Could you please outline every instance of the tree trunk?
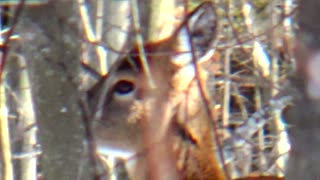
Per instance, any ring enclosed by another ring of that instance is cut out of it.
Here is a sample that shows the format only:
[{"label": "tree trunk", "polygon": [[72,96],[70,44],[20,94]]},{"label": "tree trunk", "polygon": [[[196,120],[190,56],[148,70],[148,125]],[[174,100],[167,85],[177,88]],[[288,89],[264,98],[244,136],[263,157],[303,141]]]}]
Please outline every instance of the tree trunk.
[{"label": "tree trunk", "polygon": [[319,59],[320,41],[319,37],[320,29],[319,24],[314,21],[314,18],[319,16],[320,1],[314,0],[300,0],[298,3],[298,10],[297,17],[299,28],[297,32],[297,37],[294,52],[296,63],[296,73],[291,78],[291,86],[292,84],[291,94],[293,98],[292,106],[288,108],[284,115],[288,124],[288,133],[291,145],[291,149],[285,175],[285,179],[291,180],[312,179],[320,179],[320,150],[319,146],[320,140],[320,136],[319,132],[320,126],[319,120],[320,116],[320,85],[319,80],[320,58]]},{"label": "tree trunk", "polygon": [[20,36],[20,40],[14,48],[14,52],[20,53],[26,60],[28,69],[30,73],[31,90],[35,108],[35,114],[39,131],[39,139],[42,149],[41,169],[45,180],[52,180],[89,179],[87,152],[83,144],[84,132],[81,122],[81,110],[79,104],[80,94],[78,90],[78,74],[80,62],[80,45],[81,33],[77,23],[79,20],[77,9],[77,3],[70,1],[50,1],[48,4],[35,6],[25,7],[25,10],[19,20],[17,28],[17,32]]}]

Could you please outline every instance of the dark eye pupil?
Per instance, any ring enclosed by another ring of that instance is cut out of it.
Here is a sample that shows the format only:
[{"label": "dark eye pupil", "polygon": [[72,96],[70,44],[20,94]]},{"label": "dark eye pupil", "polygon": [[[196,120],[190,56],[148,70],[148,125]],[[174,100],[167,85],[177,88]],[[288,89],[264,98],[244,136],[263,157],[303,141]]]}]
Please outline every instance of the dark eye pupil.
[{"label": "dark eye pupil", "polygon": [[130,93],[134,90],[135,86],[134,86],[133,82],[125,80],[120,80],[122,81],[117,82],[114,88],[114,92],[118,94],[123,95]]}]

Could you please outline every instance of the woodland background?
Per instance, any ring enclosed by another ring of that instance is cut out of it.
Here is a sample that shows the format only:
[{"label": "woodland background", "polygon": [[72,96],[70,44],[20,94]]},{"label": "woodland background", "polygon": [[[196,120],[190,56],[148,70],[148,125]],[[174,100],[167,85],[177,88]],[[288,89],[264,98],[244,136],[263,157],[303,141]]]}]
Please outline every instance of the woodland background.
[{"label": "woodland background", "polygon": [[[142,37],[143,41],[157,41],[169,36],[172,31],[184,16],[184,6],[193,9],[201,0],[59,0],[55,1],[35,0],[20,1],[0,0],[0,16],[1,20],[0,35],[0,76],[1,80],[0,107],[0,142],[1,150],[0,179],[7,180],[15,179],[30,180],[39,178],[40,171],[49,179],[90,179],[92,173],[90,151],[87,146],[91,141],[83,141],[87,135],[86,124],[87,118],[82,107],[85,97],[84,92],[96,82],[94,75],[81,68],[81,61],[90,64],[99,74],[106,74],[110,65],[129,50],[135,41]],[[286,131],[286,126],[281,117],[281,111],[287,105],[286,96],[278,95],[285,87],[287,75],[293,71],[295,66],[292,54],[293,38],[297,25],[294,17],[298,3],[294,0],[211,0],[215,5],[218,17],[219,28],[215,54],[212,58],[216,66],[212,69],[213,79],[211,80],[212,92],[216,106],[218,130],[223,143],[221,149],[225,155],[225,164],[233,178],[255,175],[268,175],[283,176],[287,154],[290,149]],[[30,86],[35,90],[31,95]],[[43,159],[39,159],[41,152]]]}]

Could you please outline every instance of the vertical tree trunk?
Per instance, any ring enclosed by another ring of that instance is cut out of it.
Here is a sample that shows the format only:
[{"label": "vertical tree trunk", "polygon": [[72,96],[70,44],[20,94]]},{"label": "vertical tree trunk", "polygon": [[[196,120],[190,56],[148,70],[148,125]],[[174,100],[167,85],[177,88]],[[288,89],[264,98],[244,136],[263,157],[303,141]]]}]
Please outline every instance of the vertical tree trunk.
[{"label": "vertical tree trunk", "polygon": [[81,110],[79,104],[80,94],[78,90],[79,79],[77,78],[79,69],[80,59],[80,29],[77,24],[79,20],[77,9],[77,4],[73,1],[50,1],[48,4],[28,7],[25,7],[25,11],[18,24],[17,29],[20,36],[19,42],[14,50],[22,55],[26,59],[28,69],[30,73],[31,90],[35,108],[35,113],[39,130],[39,139],[42,149],[42,155],[41,168],[44,179],[51,180],[90,179],[87,166],[87,153],[84,147],[83,142],[84,135],[81,118]]},{"label": "vertical tree trunk", "polygon": [[132,45],[127,41],[129,38],[131,29],[130,26],[130,0],[110,0],[106,6],[106,14],[105,18],[108,31],[104,40],[104,41],[113,48],[110,48],[119,52],[115,52],[111,50],[107,52],[107,63],[109,66],[115,62],[122,54],[118,53],[122,51],[123,51],[123,47],[130,46]]},{"label": "vertical tree trunk", "polygon": [[10,140],[9,135],[8,114],[8,110],[6,106],[6,103],[5,90],[4,86],[0,86],[0,138],[1,156],[0,154],[1,160],[1,170],[0,175],[1,179],[6,180],[13,180],[13,169],[12,158]]},{"label": "vertical tree trunk", "polygon": [[6,92],[7,97],[7,103],[10,115],[16,114],[17,119],[17,123],[13,123],[12,120],[10,124],[12,151],[14,152],[18,152],[18,154],[24,154],[24,157],[15,159],[14,175],[14,179],[29,180],[33,180],[37,178],[37,160],[34,155],[36,142],[36,133],[34,112],[32,99],[31,95],[30,88],[26,66],[25,58],[15,53],[8,58],[8,62],[6,65],[6,83],[10,92]]},{"label": "vertical tree trunk", "polygon": [[319,9],[320,7],[320,1],[316,0],[298,0],[298,8],[297,17],[299,28],[297,32],[297,37],[294,52],[296,63],[296,73],[292,76],[291,80],[293,101],[292,105],[285,113],[286,120],[288,124],[288,133],[291,145],[291,149],[286,170],[285,178],[289,180],[314,179],[320,179],[320,150],[319,146],[320,142],[320,136],[319,132],[320,126],[319,120],[320,116],[320,98],[319,94],[320,90],[319,77],[320,61],[319,57],[320,47],[320,41],[319,37],[320,29],[319,23],[313,20],[320,15]]},{"label": "vertical tree trunk", "polygon": [[175,1],[169,0],[150,0],[150,4],[149,6],[150,10],[150,14],[148,30],[148,41],[156,41],[170,36],[172,33],[174,29],[174,13]]}]

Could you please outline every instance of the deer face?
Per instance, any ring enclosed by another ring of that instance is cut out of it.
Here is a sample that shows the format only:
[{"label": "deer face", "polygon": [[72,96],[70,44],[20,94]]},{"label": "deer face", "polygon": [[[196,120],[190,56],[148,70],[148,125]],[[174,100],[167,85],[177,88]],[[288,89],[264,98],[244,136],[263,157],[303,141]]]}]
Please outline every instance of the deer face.
[{"label": "deer face", "polygon": [[[147,64],[151,73],[151,78],[154,86],[150,85],[150,80],[145,73],[137,49],[133,50],[123,59],[115,63],[107,76],[102,79],[88,92],[89,104],[94,115],[93,130],[98,151],[102,154],[105,152],[110,155],[111,151],[122,158],[128,158],[138,153],[151,154],[152,149],[164,149],[164,151],[157,153],[156,157],[167,153],[169,155],[165,157],[172,161],[179,171],[189,171],[190,178],[202,174],[201,170],[205,171],[210,178],[223,179],[221,173],[217,172],[211,165],[217,166],[218,162],[214,156],[214,140],[209,116],[205,110],[203,100],[195,79],[195,66],[192,62],[192,53],[194,53],[198,62],[198,78],[206,95],[206,86],[207,72],[201,67],[201,63],[212,51],[211,45],[216,33],[216,16],[211,3],[204,3],[192,12],[170,38],[160,42],[144,45],[147,59]],[[138,169],[143,169],[145,165],[140,164]],[[207,171],[213,171],[213,176]],[[137,175],[131,175],[135,180]],[[147,162],[142,162],[149,165],[147,157]]]}]

